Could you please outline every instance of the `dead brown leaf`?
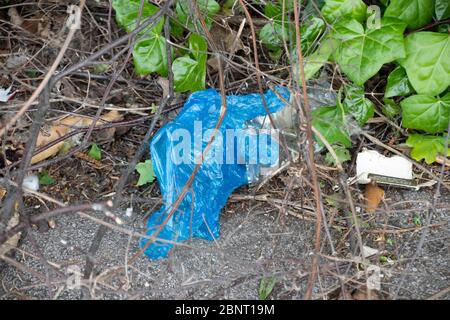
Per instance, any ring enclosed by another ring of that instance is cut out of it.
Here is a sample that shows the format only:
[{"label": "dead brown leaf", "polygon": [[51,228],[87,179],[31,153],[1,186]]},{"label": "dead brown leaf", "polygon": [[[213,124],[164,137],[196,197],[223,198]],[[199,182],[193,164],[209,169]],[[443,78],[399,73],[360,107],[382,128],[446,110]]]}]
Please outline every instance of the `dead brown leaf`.
[{"label": "dead brown leaf", "polygon": [[[89,127],[92,123],[93,119],[88,117],[74,116],[70,116],[56,122],[47,130],[41,130],[41,131],[37,139],[36,147],[39,148],[44,146],[69,133],[72,129],[82,127]],[[31,163],[34,164],[53,156],[59,152],[65,141],[61,141],[36,155],[32,158]],[[96,126],[100,126],[108,122],[120,121],[122,119],[122,115],[118,111],[114,110],[101,117],[101,121],[97,121]]]},{"label": "dead brown leaf", "polygon": [[378,207],[383,198],[385,193],[383,189],[379,187],[376,183],[373,182],[366,185],[365,191],[366,211],[370,213],[374,213]]}]

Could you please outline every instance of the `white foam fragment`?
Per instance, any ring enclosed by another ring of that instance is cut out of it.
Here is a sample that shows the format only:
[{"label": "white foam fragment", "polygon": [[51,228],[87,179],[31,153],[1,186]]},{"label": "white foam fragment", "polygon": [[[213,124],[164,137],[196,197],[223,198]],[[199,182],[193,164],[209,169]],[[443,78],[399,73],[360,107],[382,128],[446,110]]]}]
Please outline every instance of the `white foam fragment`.
[{"label": "white foam fragment", "polygon": [[356,160],[356,165],[357,183],[366,184],[371,182],[367,175],[372,174],[409,180],[413,180],[413,174],[412,163],[408,160],[402,157],[398,156],[386,157],[374,150],[366,150],[359,153]]},{"label": "white foam fragment", "polygon": [[39,178],[35,175],[31,175],[24,178],[22,186],[27,189],[34,191],[38,191],[39,189]]}]

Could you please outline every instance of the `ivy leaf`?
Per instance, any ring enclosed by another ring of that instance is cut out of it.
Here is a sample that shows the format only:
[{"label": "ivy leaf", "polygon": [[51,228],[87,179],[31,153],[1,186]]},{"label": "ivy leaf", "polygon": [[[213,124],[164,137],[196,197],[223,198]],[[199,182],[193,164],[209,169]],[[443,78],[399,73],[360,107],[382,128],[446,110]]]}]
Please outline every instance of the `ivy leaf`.
[{"label": "ivy leaf", "polygon": [[387,84],[385,92],[385,98],[389,98],[397,96],[406,96],[412,94],[414,91],[408,79],[405,69],[401,67],[398,67],[392,71],[389,75],[387,79]]},{"label": "ivy leaf", "polygon": [[408,28],[412,29],[416,29],[424,26],[432,21],[434,10],[434,0],[392,0],[390,5],[387,8],[385,12],[385,17],[391,17],[400,19],[408,24]]},{"label": "ivy leaf", "polygon": [[[339,44],[335,39],[331,38],[327,38],[319,47],[316,51],[309,56],[305,58],[304,66],[305,80],[309,80],[322,68],[329,59],[331,55],[335,52]],[[294,63],[295,66],[298,66],[298,63]]]},{"label": "ivy leaf", "polygon": [[283,40],[288,41],[292,38],[293,32],[292,28],[289,28],[290,24],[286,21],[283,28],[282,23],[278,22],[274,22],[272,23],[268,23],[261,28],[259,32],[259,38],[261,41],[269,50],[274,51],[279,50],[282,44],[283,44]]},{"label": "ivy leaf", "polygon": [[[274,1],[268,1],[264,7],[264,14],[269,18],[275,20],[281,21],[282,19],[282,10],[283,0],[278,0]],[[285,2],[285,21],[289,20],[288,16],[289,14],[293,9],[293,0],[284,0]],[[299,1],[300,5],[301,1]]]},{"label": "ivy leaf", "polygon": [[[344,147],[337,145],[332,146],[332,147],[338,159],[338,160],[341,164],[352,159],[350,155],[349,150]],[[328,152],[325,157],[325,162],[329,165],[336,165],[336,161],[332,155]]]},{"label": "ivy leaf", "polygon": [[450,18],[450,1],[446,0],[436,0],[435,7],[436,18],[439,20]]},{"label": "ivy leaf", "polygon": [[340,18],[352,18],[360,22],[364,21],[366,17],[367,5],[361,0],[327,0],[324,6],[321,11],[323,16],[328,23],[333,23]]},{"label": "ivy leaf", "polygon": [[341,43],[335,55],[336,60],[339,64],[342,70],[352,81],[358,85],[362,85],[379,71],[383,64],[391,62],[397,59],[405,57],[403,34],[406,25],[398,20],[390,18],[383,18],[381,21],[381,28],[377,29],[365,29],[359,22],[354,19],[347,19],[338,23],[335,27],[334,37],[341,42]]},{"label": "ivy leaf", "polygon": [[392,119],[398,115],[400,114],[401,110],[400,106],[392,99],[385,98],[384,100],[384,104],[381,106],[381,110],[382,112],[387,118]]},{"label": "ivy leaf", "polygon": [[88,156],[96,160],[101,160],[101,151],[100,147],[96,144],[95,143],[91,145],[91,148],[88,154]]},{"label": "ivy leaf", "polygon": [[172,68],[174,76],[174,89],[178,92],[195,91],[200,90],[205,88],[206,69],[207,49],[207,41],[201,36],[192,32],[189,38],[189,45],[190,53],[182,57],[177,58],[174,62]]},{"label": "ivy leaf", "polygon": [[139,179],[137,183],[137,186],[141,186],[146,184],[148,183],[152,183],[155,179],[155,174],[153,168],[153,166],[151,160],[146,160],[145,162],[141,162],[137,164],[135,168],[139,174]]},{"label": "ivy leaf", "polygon": [[[340,144],[346,147],[350,147],[352,143],[350,138],[344,127],[344,115],[342,110],[338,107],[323,106],[319,108],[312,111],[312,124],[316,130],[320,132],[330,145]],[[320,148],[324,146],[323,142],[318,138],[316,136],[316,140]]]},{"label": "ivy leaf", "polygon": [[415,90],[420,94],[437,95],[443,92],[450,84],[450,34],[437,33],[433,32],[418,32],[408,36],[405,41],[406,58],[399,60],[400,64],[404,67],[406,71],[411,84]]},{"label": "ivy leaf", "polygon": [[54,178],[50,176],[48,172],[44,170],[38,175],[39,181],[39,185],[45,186],[47,185],[51,185],[55,183],[55,179]]},{"label": "ivy leaf", "polygon": [[360,126],[364,125],[368,120],[374,116],[374,110],[375,108],[373,102],[365,97],[364,88],[362,87],[350,86],[346,88],[346,95],[343,104],[344,108],[356,119]]},{"label": "ivy leaf", "polygon": [[441,132],[447,129],[450,118],[450,93],[441,98],[431,96],[423,95],[416,95],[409,97],[401,102],[403,121],[403,126],[406,128],[423,130],[429,133],[434,133]]},{"label": "ivy leaf", "polygon": [[159,34],[152,33],[148,36],[144,38],[137,42],[133,50],[133,57],[135,69],[137,74],[141,76],[144,76],[154,72],[158,73],[162,76],[167,76],[168,72],[167,58],[166,45],[166,39]]},{"label": "ivy leaf", "polygon": [[[139,11],[141,0],[113,0],[112,6],[116,12],[116,20],[118,24],[122,27],[128,32],[132,32],[136,27],[137,22],[139,15]],[[141,23],[148,17],[153,15],[159,11],[158,7],[145,1],[144,2],[142,12],[140,19]],[[145,33],[151,29],[153,33],[161,33],[164,23],[164,18],[161,18],[152,28],[151,26],[145,30],[141,32],[141,34]]]},{"label": "ivy leaf", "polygon": [[301,46],[303,54],[307,56],[311,48],[318,39],[321,34],[325,28],[325,23],[321,18],[312,17],[306,22],[302,24],[300,32],[301,32]]},{"label": "ivy leaf", "polygon": [[427,164],[431,164],[436,161],[437,155],[450,156],[450,150],[446,144],[446,137],[440,136],[429,136],[417,134],[413,134],[408,137],[406,144],[412,148],[411,153],[411,157],[417,161],[424,159]]},{"label": "ivy leaf", "polygon": [[[196,27],[192,21],[193,18],[196,23],[197,27],[201,30],[201,23],[195,17],[195,12],[193,9],[193,2],[190,0],[178,0],[175,9],[176,15],[179,21],[187,28],[192,31],[196,31]],[[212,0],[197,0],[197,4],[200,12],[203,16],[206,24],[209,29],[212,23],[211,17],[216,14],[220,11],[220,5],[216,1]]]}]

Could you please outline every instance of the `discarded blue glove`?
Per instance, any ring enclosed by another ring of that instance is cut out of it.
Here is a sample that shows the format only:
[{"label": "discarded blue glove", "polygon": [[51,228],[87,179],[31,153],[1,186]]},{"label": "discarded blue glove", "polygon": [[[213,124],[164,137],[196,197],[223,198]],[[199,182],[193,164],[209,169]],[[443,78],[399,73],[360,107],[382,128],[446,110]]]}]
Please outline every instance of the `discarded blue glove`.
[{"label": "discarded blue glove", "polygon": [[[147,246],[148,238],[142,238],[140,244],[145,250],[145,254],[152,259],[166,258],[174,243],[185,241],[192,236],[212,240],[219,237],[219,216],[221,208],[226,204],[228,198],[235,189],[250,182],[259,166],[272,166],[278,164],[278,142],[269,134],[254,134],[257,128],[249,129],[249,121],[267,114],[260,94],[238,95],[227,96],[227,112],[211,146],[196,175],[186,195],[174,213],[167,219],[168,215],[186,184],[211,137],[220,115],[221,105],[221,95],[213,89],[195,92],[191,95],[176,118],[158,131],[150,145],[153,167],[162,192],[164,204],[159,211],[153,213],[148,220],[148,236],[154,235],[159,239]],[[276,112],[286,104],[270,89],[264,96],[270,113]],[[277,93],[285,99],[289,99],[289,91],[282,87],[277,87]],[[267,151],[262,156],[261,145],[266,146]],[[256,136],[255,143],[247,142]],[[163,225],[165,219],[169,220]]]}]

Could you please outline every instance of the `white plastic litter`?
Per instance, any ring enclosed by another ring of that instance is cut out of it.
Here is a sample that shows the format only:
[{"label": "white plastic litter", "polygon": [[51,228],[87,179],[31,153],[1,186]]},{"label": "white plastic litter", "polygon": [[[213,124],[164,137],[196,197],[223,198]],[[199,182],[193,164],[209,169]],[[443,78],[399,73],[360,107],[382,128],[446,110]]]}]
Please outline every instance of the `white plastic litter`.
[{"label": "white plastic litter", "polygon": [[6,89],[0,88],[0,102],[6,102],[12,97],[14,93],[9,94],[12,88],[12,86],[10,86],[10,87]]},{"label": "white plastic litter", "polygon": [[348,184],[358,183],[361,184],[367,184],[371,182],[375,182],[379,184],[389,185],[398,187],[414,189],[416,191],[423,187],[429,187],[434,185],[437,181],[433,180],[417,181],[421,179],[415,179],[413,175],[413,163],[404,157],[398,156],[386,157],[374,150],[364,150],[357,155],[356,164],[356,176],[348,179]]},{"label": "white plastic litter", "polygon": [[366,246],[363,246],[363,256],[366,258],[368,258],[375,255],[379,253],[379,250]]},{"label": "white plastic litter", "polygon": [[133,213],[133,209],[132,207],[128,207],[126,210],[125,214],[127,217],[131,217]]},{"label": "white plastic litter", "polygon": [[24,178],[22,186],[27,189],[29,189],[33,191],[38,191],[39,189],[39,178],[35,175],[31,175]]},{"label": "white plastic litter", "polygon": [[386,157],[374,150],[364,150],[357,155],[356,164],[356,182],[363,184],[367,184],[371,182],[369,176],[370,174],[393,178],[409,180],[413,180],[413,174],[412,163],[408,160],[402,157],[398,156]]}]

